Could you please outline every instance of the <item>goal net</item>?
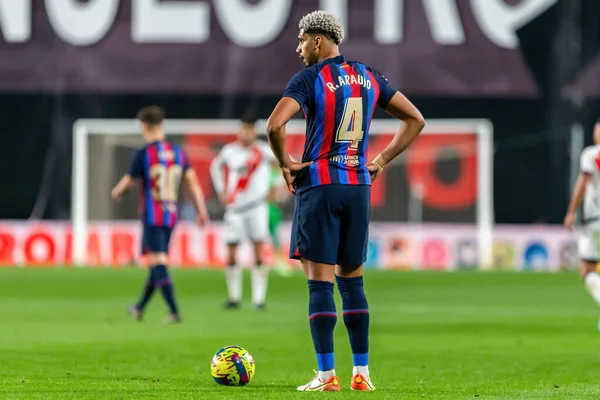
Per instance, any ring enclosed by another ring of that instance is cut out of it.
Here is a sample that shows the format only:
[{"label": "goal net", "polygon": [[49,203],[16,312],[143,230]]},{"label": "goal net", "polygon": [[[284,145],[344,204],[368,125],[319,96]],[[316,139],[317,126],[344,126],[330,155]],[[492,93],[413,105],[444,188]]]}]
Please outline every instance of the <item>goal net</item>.
[{"label": "goal net", "polygon": [[[388,166],[371,190],[371,220],[368,264],[373,267],[406,269],[426,267],[434,269],[489,267],[492,259],[493,196],[493,149],[492,126],[488,120],[451,120],[428,120],[424,131],[404,153]],[[73,128],[72,229],[71,251],[75,265],[120,265],[133,262],[139,253],[141,228],[137,221],[138,192],[133,191],[118,203],[111,201],[110,189],[128,169],[134,150],[144,145],[137,120],[94,119],[76,121]],[[216,198],[208,170],[211,161],[223,145],[235,139],[240,123],[236,120],[166,120],[165,125],[168,139],[182,146],[197,172],[206,196],[212,222],[209,227],[202,229],[193,226],[194,211],[188,194],[183,190],[180,197],[180,220],[172,241],[173,264],[183,266],[215,266],[224,262],[225,248],[222,242],[221,224],[223,209]],[[371,158],[385,148],[399,127],[399,121],[387,120],[372,120],[369,141],[369,154]],[[301,159],[304,142],[305,124],[303,120],[292,120],[287,127],[287,149],[294,158]],[[293,211],[293,200],[290,196],[281,204],[286,222],[280,234],[283,245],[289,244],[289,224]],[[259,140],[264,140],[265,120],[257,122]]]}]

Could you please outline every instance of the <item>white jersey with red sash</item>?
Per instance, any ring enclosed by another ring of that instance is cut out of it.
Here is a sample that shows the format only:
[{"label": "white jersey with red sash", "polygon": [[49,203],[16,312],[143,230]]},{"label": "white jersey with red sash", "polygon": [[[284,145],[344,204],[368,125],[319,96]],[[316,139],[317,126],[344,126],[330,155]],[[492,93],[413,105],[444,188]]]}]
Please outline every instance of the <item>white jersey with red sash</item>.
[{"label": "white jersey with red sash", "polygon": [[210,165],[211,176],[216,192],[225,192],[227,199],[227,210],[241,210],[266,201],[269,190],[270,169],[275,160],[269,146],[266,142],[257,140],[250,146],[243,146],[238,141],[225,145]]}]

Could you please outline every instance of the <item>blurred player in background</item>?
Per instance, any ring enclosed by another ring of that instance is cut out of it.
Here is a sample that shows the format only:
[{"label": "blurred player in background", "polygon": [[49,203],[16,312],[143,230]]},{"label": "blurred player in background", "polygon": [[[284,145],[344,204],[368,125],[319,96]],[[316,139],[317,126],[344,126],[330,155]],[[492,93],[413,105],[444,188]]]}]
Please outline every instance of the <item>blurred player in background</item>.
[{"label": "blurred player in background", "polygon": [[112,198],[118,201],[126,191],[133,187],[137,180],[141,185],[141,198],[143,227],[142,250],[148,257],[149,277],[139,302],[130,308],[130,312],[135,319],[141,320],[146,306],[156,289],[160,288],[170,312],[169,316],[170,322],[180,322],[181,318],[176,301],[172,282],[167,269],[169,242],[177,220],[177,204],[180,183],[182,179],[186,182],[197,210],[197,222],[201,227],[209,220],[203,193],[194,170],[190,167],[188,159],[181,148],[166,141],[163,126],[164,110],[156,105],[140,109],[137,118],[141,123],[141,129],[146,145],[135,153],[129,173],[124,175],[112,191]]},{"label": "blurred player in background", "polygon": [[291,269],[289,264],[286,259],[287,258],[281,245],[279,235],[279,229],[283,219],[283,211],[280,205],[288,198],[289,194],[287,190],[287,186],[279,168],[275,165],[271,168],[270,181],[270,188],[268,200],[269,214],[269,231],[274,252],[274,269],[282,275],[287,276],[291,274]]},{"label": "blurred player in background", "polygon": [[[600,306],[600,276],[596,271],[597,264],[600,260],[600,118],[595,125],[593,135],[594,145],[585,148],[580,157],[580,173],[573,191],[570,203],[564,221],[564,226],[572,232],[576,219],[576,213],[583,202],[583,232],[579,238],[578,247],[580,262],[580,273],[591,296]],[[597,327],[600,332],[600,320]]]},{"label": "blurred player in background", "polygon": [[[354,365],[351,386],[353,390],[375,390],[369,375],[368,358],[369,310],[363,287],[362,265],[366,259],[370,202],[370,184],[381,173],[385,166],[401,153],[424,128],[424,119],[420,112],[378,72],[360,63],[346,60],[340,54],[338,46],[344,38],[343,26],[330,12],[316,11],[303,17],[300,21],[297,52],[308,67],[292,77],[281,99],[268,120],[267,131],[270,143],[288,185],[296,200],[290,247],[290,257],[300,260],[308,278],[309,298],[309,323],[318,364],[318,375],[306,384],[298,387],[300,391],[340,391],[339,379],[335,376],[333,334],[337,316],[333,292],[335,278],[342,298],[343,316],[350,340]],[[391,143],[368,164],[366,161],[369,127],[376,104],[382,107],[391,115],[404,121]],[[301,109],[307,121],[306,139],[302,163],[293,162],[285,150],[285,125]]]},{"label": "blurred player in background", "polygon": [[254,247],[255,265],[252,269],[252,303],[258,309],[264,309],[268,282],[268,269],[263,263],[263,242],[268,239],[268,210],[267,199],[269,192],[270,170],[275,161],[267,143],[256,139],[256,119],[246,115],[241,121],[241,127],[236,141],[225,145],[211,163],[210,170],[212,181],[220,200],[226,207],[224,218],[225,234],[228,247],[228,266],[226,273],[228,296],[226,307],[231,309],[240,307],[242,296],[242,270],[237,257],[238,246],[242,239],[247,238],[252,241]]}]

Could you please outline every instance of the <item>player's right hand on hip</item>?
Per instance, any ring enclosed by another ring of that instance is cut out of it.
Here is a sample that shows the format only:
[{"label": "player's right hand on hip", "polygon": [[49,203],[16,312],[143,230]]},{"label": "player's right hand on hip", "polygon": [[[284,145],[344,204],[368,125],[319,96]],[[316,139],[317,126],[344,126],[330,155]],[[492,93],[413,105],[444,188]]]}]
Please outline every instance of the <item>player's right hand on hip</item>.
[{"label": "player's right hand on hip", "polygon": [[287,185],[288,189],[292,194],[296,194],[296,178],[299,172],[314,163],[312,161],[308,162],[300,163],[292,161],[290,164],[282,168],[282,173]]}]

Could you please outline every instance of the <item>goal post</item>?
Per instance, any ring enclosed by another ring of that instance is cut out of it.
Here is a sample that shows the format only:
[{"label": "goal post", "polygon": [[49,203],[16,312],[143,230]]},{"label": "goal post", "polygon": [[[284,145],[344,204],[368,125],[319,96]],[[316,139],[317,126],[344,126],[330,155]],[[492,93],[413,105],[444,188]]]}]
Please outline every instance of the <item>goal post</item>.
[{"label": "goal post", "polygon": [[[476,225],[477,246],[479,265],[483,268],[490,268],[492,261],[494,213],[493,198],[493,128],[490,120],[480,119],[429,119],[421,136],[435,136],[442,139],[446,137],[448,143],[465,136],[474,138],[474,145],[467,150],[475,158],[473,162],[476,167],[475,189],[476,201],[473,212],[472,224]],[[72,201],[71,211],[73,264],[78,265],[85,265],[88,261],[86,257],[90,213],[89,204],[90,185],[94,179],[94,174],[90,174],[90,158],[97,157],[102,147],[89,142],[100,136],[111,138],[116,142],[134,137],[141,141],[139,121],[132,119],[80,119],[75,122],[73,126]],[[166,134],[171,137],[208,136],[222,135],[227,136],[235,135],[239,128],[239,121],[228,119],[221,120],[211,119],[166,119],[165,124]],[[380,151],[372,145],[374,138],[390,139],[400,126],[400,122],[389,119],[374,119],[370,127],[370,152]],[[286,131],[288,136],[303,140],[305,131],[305,120],[293,120],[288,123]],[[259,133],[263,132],[267,120],[258,120],[257,125]],[[399,165],[406,162],[406,157],[401,156],[391,164]],[[100,166],[109,169],[113,167],[108,160]],[[302,145],[293,145],[296,153],[302,151]],[[422,151],[420,157],[433,157],[426,151]],[[383,213],[379,220],[386,222],[387,215]],[[407,222],[394,217],[390,218],[398,222]],[[390,206],[402,206],[399,201]],[[441,222],[429,219],[422,222]],[[123,174],[127,170],[123,170],[118,173]],[[383,144],[390,140],[382,140]],[[455,157],[451,153],[447,157]]]}]

